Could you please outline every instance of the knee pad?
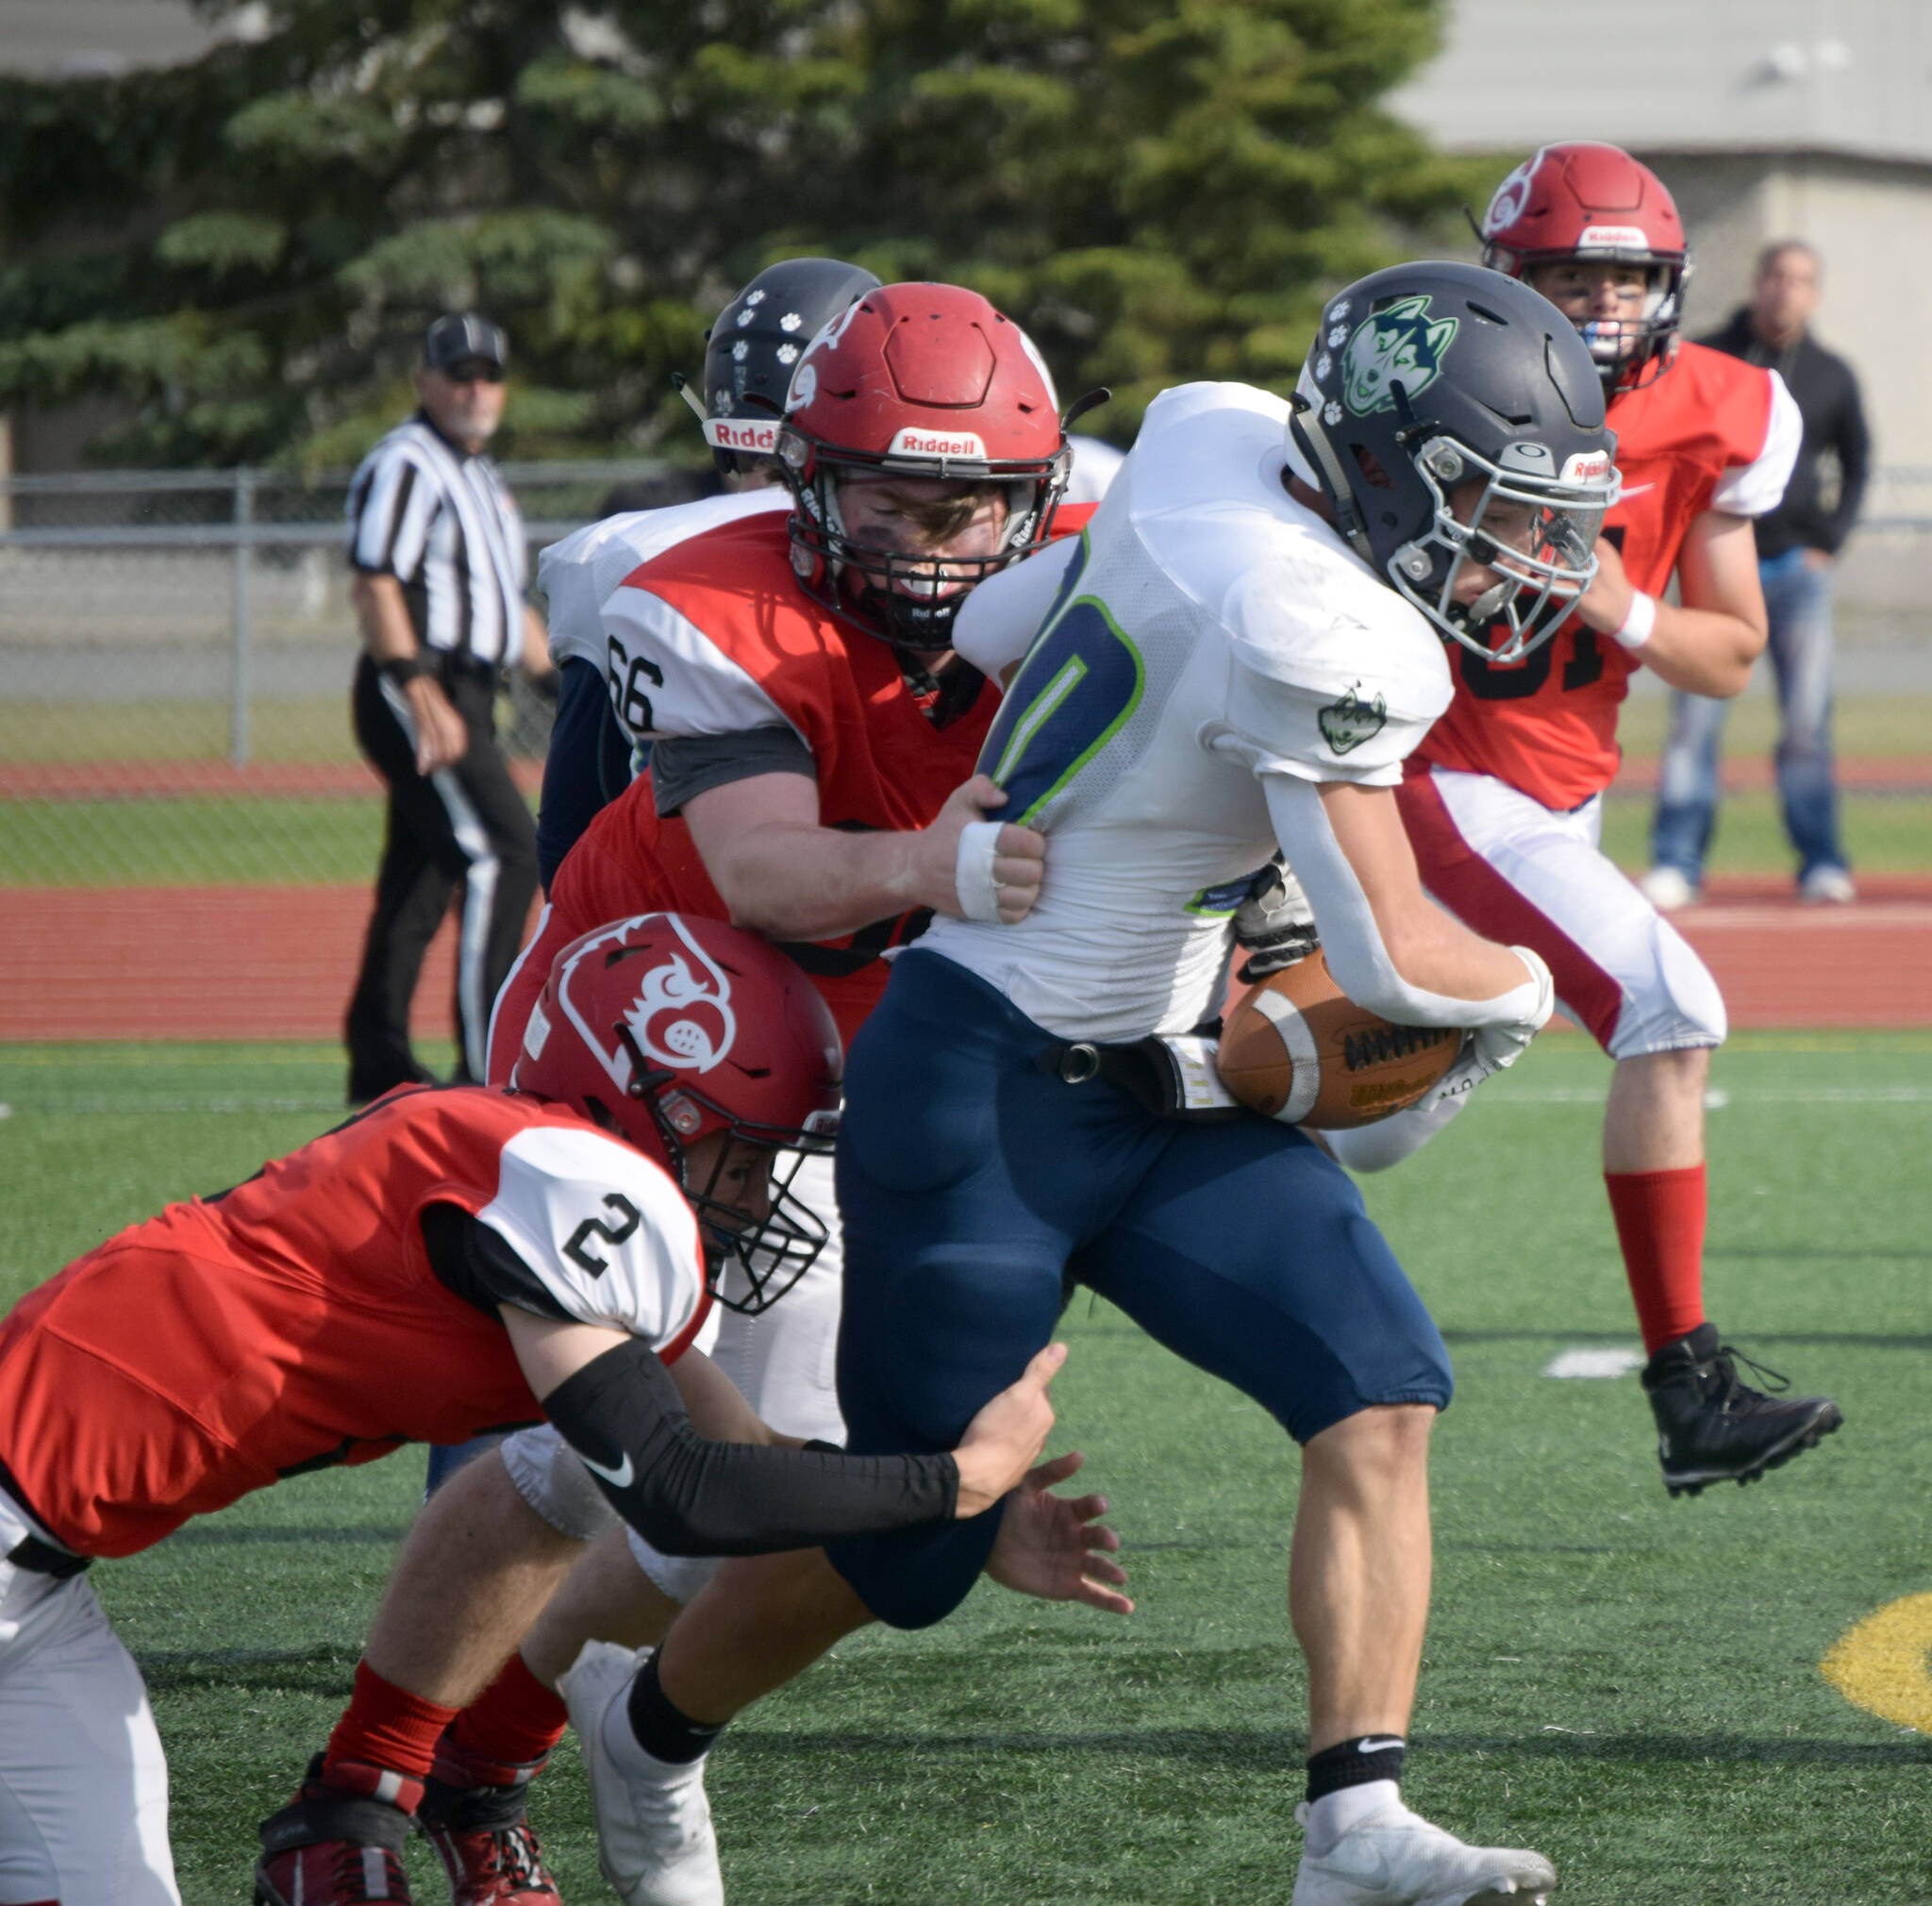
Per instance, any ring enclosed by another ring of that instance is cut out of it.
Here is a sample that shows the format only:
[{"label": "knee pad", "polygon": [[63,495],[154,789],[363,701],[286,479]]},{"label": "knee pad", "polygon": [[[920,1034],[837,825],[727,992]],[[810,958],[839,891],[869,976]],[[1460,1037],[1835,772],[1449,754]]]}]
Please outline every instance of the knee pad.
[{"label": "knee pad", "polygon": [[1719,1047],[1724,1041],[1728,1030],[1727,1012],[1716,980],[1699,956],[1670,923],[1659,915],[1652,924],[1653,974],[1647,984],[1626,985],[1626,1007],[1606,1048],[1610,1059],[1618,1060],[1669,1050]]},{"label": "knee pad", "polygon": [[688,1605],[709,1580],[721,1565],[722,1557],[668,1557],[649,1545],[636,1530],[626,1529],[627,1545],[638,1567],[659,1591],[681,1605]]},{"label": "knee pad", "polygon": [[968,1596],[985,1566],[998,1534],[1002,1508],[998,1505],[981,1515],[950,1524],[937,1533],[922,1530],[852,1539],[827,1547],[827,1559],[877,1620],[894,1629],[916,1630],[933,1626],[953,1613]]},{"label": "knee pad", "polygon": [[575,1452],[552,1426],[545,1424],[513,1433],[499,1447],[508,1475],[522,1497],[536,1513],[560,1534],[584,1543],[594,1539],[617,1520],[615,1513]]}]

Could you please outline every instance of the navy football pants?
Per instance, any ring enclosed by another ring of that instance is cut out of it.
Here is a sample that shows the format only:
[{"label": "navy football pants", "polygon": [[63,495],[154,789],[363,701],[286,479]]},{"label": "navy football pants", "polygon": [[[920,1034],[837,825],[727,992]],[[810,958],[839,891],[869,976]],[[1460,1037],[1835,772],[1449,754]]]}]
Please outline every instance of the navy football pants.
[{"label": "navy football pants", "polygon": [[[1302,1133],[1257,1116],[1204,1125],[1154,1118],[1104,1080],[1070,1086],[1034,1062],[1053,1037],[950,960],[914,949],[897,959],[886,995],[853,1044],[837,1164],[846,1256],[838,1391],[855,1452],[951,1449],[973,1415],[1053,1337],[1068,1272],[1125,1312],[1158,1342],[1260,1402],[1300,1443],[1369,1406],[1414,1403],[1446,1407],[1453,1387],[1442,1340],[1344,1172]],[[876,1617],[897,1627],[928,1626],[955,1609],[982,1569],[997,1531],[997,1508],[969,1522],[834,1545],[830,1559]]]}]

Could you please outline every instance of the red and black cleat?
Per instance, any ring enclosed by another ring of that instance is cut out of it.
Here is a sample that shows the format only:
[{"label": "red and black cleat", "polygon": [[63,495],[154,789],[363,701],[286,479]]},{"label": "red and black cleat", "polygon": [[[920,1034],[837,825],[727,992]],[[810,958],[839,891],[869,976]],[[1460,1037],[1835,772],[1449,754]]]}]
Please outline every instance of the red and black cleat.
[{"label": "red and black cleat", "polygon": [[370,1906],[370,1902],[394,1902],[410,1906],[411,1897],[399,1855],[412,1825],[409,1814],[396,1804],[323,1782],[319,1756],[292,1803],[262,1823],[258,1831],[264,1851],[254,1871],[255,1906]]},{"label": "red and black cleat", "polygon": [[559,1906],[560,1894],[542,1863],[539,1839],[526,1822],[528,1783],[544,1764],[513,1764],[481,1761],[444,1734],[418,1814],[418,1824],[441,1859],[451,1888],[452,1906]]}]

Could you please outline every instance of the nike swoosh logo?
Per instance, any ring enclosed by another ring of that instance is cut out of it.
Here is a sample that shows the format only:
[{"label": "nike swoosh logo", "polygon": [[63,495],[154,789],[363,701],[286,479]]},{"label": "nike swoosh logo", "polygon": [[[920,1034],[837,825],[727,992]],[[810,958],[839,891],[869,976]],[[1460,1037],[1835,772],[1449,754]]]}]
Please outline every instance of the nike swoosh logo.
[{"label": "nike swoosh logo", "polygon": [[1406,1741],[1401,1737],[1364,1737],[1357,1743],[1357,1752],[1365,1755],[1407,1747]]},{"label": "nike swoosh logo", "polygon": [[1637,494],[1643,493],[1657,487],[1655,481],[1639,485],[1629,485],[1624,486],[1621,492],[1621,497],[1626,499]]},{"label": "nike swoosh logo", "polygon": [[630,1455],[626,1452],[620,1465],[615,1470],[602,1465],[579,1451],[579,1456],[586,1468],[616,1489],[624,1489],[631,1486],[635,1480],[635,1471]]}]

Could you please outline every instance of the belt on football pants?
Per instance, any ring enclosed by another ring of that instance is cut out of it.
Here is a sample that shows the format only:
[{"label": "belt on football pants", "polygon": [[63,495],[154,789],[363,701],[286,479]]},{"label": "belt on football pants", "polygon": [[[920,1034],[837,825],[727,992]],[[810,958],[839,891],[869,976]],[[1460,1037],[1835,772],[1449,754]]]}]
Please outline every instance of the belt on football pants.
[{"label": "belt on football pants", "polygon": [[92,1565],[92,1558],[60,1548],[29,1534],[6,1554],[5,1560],[15,1567],[60,1580],[69,1579],[83,1572]]},{"label": "belt on football pants", "polygon": [[1034,1056],[1035,1068],[1071,1087],[1099,1080],[1120,1091],[1152,1117],[1197,1122],[1226,1122],[1242,1116],[1244,1110],[1230,1097],[1214,1069],[1220,1024],[1217,1019],[1192,1034],[1174,1036],[1152,1034],[1123,1045],[1083,1041],[1057,1042],[1040,1049]]}]

